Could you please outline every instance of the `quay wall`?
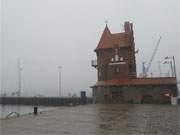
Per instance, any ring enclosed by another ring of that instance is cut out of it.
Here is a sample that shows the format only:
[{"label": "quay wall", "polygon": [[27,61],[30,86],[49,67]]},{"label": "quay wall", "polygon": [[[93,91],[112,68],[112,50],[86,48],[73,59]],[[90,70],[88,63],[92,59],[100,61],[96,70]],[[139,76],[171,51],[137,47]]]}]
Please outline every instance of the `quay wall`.
[{"label": "quay wall", "polygon": [[74,105],[83,104],[92,103],[92,98],[84,97],[0,97],[0,104],[3,105],[33,105],[50,106],[59,106]]},{"label": "quay wall", "polygon": [[[176,85],[146,85],[144,86],[111,86],[93,87],[93,102],[96,103],[139,103],[158,104],[171,104],[171,95],[172,97],[176,97],[178,96],[178,92],[177,87]],[[169,96],[164,95],[166,94],[169,94]]]}]

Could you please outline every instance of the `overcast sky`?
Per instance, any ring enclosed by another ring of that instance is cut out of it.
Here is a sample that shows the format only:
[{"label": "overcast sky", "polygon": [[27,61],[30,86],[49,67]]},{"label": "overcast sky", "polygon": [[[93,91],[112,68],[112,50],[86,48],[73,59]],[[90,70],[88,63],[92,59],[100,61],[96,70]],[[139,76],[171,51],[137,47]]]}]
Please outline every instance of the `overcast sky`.
[{"label": "overcast sky", "polygon": [[[30,96],[39,94],[49,96],[58,96],[58,66],[62,66],[62,91],[63,95],[67,95],[67,93],[78,93],[83,90],[87,91],[88,94],[91,94],[91,87],[96,81],[96,69],[92,68],[90,63],[92,59],[96,59],[96,55],[93,51],[96,47],[105,26],[105,20],[108,20],[108,25],[112,33],[120,32],[123,31],[123,27],[124,21],[131,21],[134,25],[134,32],[136,49],[140,50],[136,57],[137,61],[138,75],[141,71],[142,61],[149,61],[154,48],[159,37],[162,36],[162,39],[154,61],[151,70],[154,74],[158,74],[158,61],[163,62],[164,56],[175,56],[178,65],[178,60],[177,51],[180,41],[178,43],[178,32],[180,29],[178,21],[179,16],[178,5],[178,0],[1,0],[1,51],[1,61],[2,69],[1,75],[3,79],[1,82],[1,92],[5,92],[10,93],[18,90],[17,58],[19,58],[22,68],[22,95],[26,95]],[[163,73],[167,73],[170,68],[166,65],[161,65]],[[180,69],[177,67],[178,73]]]}]

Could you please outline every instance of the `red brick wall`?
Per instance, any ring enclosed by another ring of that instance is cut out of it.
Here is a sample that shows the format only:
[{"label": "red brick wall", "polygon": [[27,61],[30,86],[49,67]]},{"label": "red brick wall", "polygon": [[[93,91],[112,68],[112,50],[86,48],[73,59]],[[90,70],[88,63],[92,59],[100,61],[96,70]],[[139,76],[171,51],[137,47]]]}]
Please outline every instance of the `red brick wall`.
[{"label": "red brick wall", "polygon": [[[118,53],[119,57],[123,57],[124,59],[124,61],[122,61],[127,63],[125,64],[113,65],[109,65],[111,62],[112,64],[111,59],[115,57],[115,49],[105,49],[97,51],[97,55],[98,73],[98,80],[100,81],[104,80],[117,79],[115,78],[129,77],[129,74],[135,73],[136,75],[136,70],[135,57],[132,57],[132,48],[130,47],[126,47],[124,48],[118,48]],[[116,67],[121,71],[116,74],[114,72]]]}]

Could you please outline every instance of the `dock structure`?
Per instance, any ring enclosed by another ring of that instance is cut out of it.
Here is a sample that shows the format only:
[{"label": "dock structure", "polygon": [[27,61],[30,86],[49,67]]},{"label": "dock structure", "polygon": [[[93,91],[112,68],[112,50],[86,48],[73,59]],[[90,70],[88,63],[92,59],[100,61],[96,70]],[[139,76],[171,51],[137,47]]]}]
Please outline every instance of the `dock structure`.
[{"label": "dock structure", "polygon": [[124,32],[118,33],[112,33],[108,27],[106,23],[106,25],[99,42],[95,50],[94,50],[97,56],[97,60],[92,60],[92,66],[97,69],[97,75],[98,81],[92,86],[93,94],[93,101],[97,103],[156,103],[171,103],[171,97],[177,97],[178,95],[177,83],[176,76],[170,77],[141,77],[141,78],[137,76],[136,65],[135,46],[134,37],[133,24],[129,22],[124,22]]},{"label": "dock structure", "polygon": [[63,97],[65,98],[61,97],[0,97],[0,104],[5,105],[32,105],[49,106],[59,106],[74,105],[78,105],[83,104],[92,103],[92,98],[82,97]]},{"label": "dock structure", "polygon": [[65,107],[59,107],[53,110],[43,112],[37,116],[31,115],[20,116],[19,118],[12,118],[8,119],[0,120],[0,133],[3,135],[102,135],[106,134],[111,135],[140,135],[145,134],[158,135],[162,135],[166,134],[171,135],[179,135],[180,131],[179,116],[180,106],[175,107],[168,105],[144,105],[110,104],[90,104],[85,106]]}]

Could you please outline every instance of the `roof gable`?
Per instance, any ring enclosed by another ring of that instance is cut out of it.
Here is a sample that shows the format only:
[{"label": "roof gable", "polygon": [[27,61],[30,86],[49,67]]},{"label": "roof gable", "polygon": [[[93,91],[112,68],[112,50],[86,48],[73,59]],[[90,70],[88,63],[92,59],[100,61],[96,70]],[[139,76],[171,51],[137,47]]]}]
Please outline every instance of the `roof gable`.
[{"label": "roof gable", "polygon": [[130,34],[125,32],[119,33],[114,33],[112,34],[109,29],[107,25],[106,26],[103,32],[99,42],[96,49],[94,50],[96,51],[102,49],[112,48],[117,47],[127,47],[131,45],[130,38]]},{"label": "roof gable", "polygon": [[111,38],[111,33],[107,25],[106,26],[101,37],[97,47],[96,50],[99,49],[105,48],[109,48],[112,42],[112,38],[111,40],[112,36]]}]

